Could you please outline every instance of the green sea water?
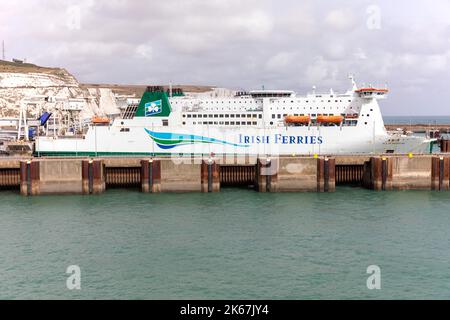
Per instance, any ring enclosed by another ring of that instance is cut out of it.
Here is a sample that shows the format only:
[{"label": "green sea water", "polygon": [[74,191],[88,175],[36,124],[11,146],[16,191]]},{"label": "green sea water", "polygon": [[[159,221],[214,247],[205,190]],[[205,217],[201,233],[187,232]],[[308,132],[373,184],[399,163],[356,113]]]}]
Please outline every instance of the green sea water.
[{"label": "green sea water", "polygon": [[[450,193],[417,191],[393,192],[380,192],[340,186],[335,193],[259,193],[247,190],[229,189],[216,194],[145,194],[130,190],[112,190],[98,196],[46,196],[26,198],[11,192],[0,192],[0,299],[331,299],[450,299]],[[81,270],[81,290],[67,290],[66,285],[66,267],[77,264]],[[369,290],[366,285],[368,265],[378,265],[381,270],[381,290]]]}]

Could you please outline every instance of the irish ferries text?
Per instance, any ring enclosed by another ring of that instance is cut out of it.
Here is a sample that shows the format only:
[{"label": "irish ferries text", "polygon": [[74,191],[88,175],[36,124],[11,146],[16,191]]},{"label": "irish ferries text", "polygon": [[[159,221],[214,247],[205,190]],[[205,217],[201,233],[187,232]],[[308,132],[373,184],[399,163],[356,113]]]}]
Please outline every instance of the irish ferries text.
[{"label": "irish ferries text", "polygon": [[272,136],[268,135],[245,135],[239,134],[239,143],[244,144],[273,144],[271,143],[278,144],[323,144],[323,136],[292,135],[276,134]]}]

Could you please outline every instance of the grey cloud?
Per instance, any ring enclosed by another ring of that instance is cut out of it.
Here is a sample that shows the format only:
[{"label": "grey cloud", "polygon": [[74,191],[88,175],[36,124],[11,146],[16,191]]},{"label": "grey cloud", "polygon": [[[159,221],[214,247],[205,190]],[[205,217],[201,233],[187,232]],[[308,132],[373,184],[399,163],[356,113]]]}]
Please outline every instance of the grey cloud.
[{"label": "grey cloud", "polygon": [[[432,7],[421,0],[377,1],[321,1],[268,0],[230,1],[170,0],[166,1],[94,0],[29,0],[0,3],[0,33],[7,43],[8,57],[27,57],[29,61],[44,65],[63,66],[72,72],[80,81],[110,83],[164,83],[209,84],[234,88],[254,88],[265,87],[293,89],[303,93],[314,85],[325,91],[332,87],[338,90],[348,89],[347,76],[351,72],[362,82],[377,84],[389,83],[392,92],[390,98],[383,102],[384,114],[422,114],[433,113],[450,114],[443,102],[450,98],[448,87],[450,62],[450,4],[445,0],[435,0]],[[380,29],[371,30],[366,26],[369,15],[367,8],[376,5],[380,13]],[[79,12],[79,28],[76,27],[76,12]],[[428,94],[439,90],[439,95]],[[425,94],[427,106],[423,108]]]}]

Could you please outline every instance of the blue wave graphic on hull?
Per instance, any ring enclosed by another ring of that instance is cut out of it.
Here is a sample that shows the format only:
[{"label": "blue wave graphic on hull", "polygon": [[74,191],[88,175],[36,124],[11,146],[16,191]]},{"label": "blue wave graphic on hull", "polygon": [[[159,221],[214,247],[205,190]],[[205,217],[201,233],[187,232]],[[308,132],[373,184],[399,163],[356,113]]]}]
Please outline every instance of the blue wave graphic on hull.
[{"label": "blue wave graphic on hull", "polygon": [[203,136],[196,135],[184,134],[165,132],[156,132],[146,129],[145,130],[147,133],[157,145],[160,148],[166,150],[174,148],[180,146],[198,143],[201,143],[229,145],[237,147],[249,147],[249,145],[232,143],[227,141]]}]

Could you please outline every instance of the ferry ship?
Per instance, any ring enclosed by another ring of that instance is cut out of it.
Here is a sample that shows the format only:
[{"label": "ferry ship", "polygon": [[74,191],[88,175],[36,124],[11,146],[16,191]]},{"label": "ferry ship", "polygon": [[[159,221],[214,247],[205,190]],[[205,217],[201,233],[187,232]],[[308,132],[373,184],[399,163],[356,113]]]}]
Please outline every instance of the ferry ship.
[{"label": "ferry ship", "polygon": [[295,155],[322,155],[384,153],[429,153],[433,139],[411,135],[401,132],[388,132],[385,128],[378,101],[385,98],[388,92],[387,88],[375,88],[371,86],[358,88],[352,77],[352,88],[346,92],[339,94],[332,91],[326,94],[310,93],[304,96],[298,96],[294,91],[282,90],[258,90],[246,92],[237,92],[231,97],[203,97],[187,96],[179,89],[164,90],[159,87],[148,87],[138,104],[129,106],[122,116],[111,121],[107,118],[93,120],[84,136],[80,137],[58,137],[44,136],[36,138],[35,153],[39,156],[152,156],[177,154],[177,156],[216,155],[261,155],[272,156]]}]

